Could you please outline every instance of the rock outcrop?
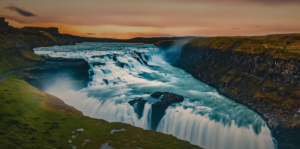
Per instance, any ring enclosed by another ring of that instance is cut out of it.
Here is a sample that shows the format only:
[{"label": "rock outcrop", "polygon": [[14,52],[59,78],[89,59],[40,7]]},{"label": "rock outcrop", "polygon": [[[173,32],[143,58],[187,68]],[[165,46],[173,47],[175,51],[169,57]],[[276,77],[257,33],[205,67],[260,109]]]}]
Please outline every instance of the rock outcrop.
[{"label": "rock outcrop", "polygon": [[134,53],[138,56],[134,56],[134,58],[142,64],[148,65],[147,61],[144,60],[142,56],[142,53],[140,52],[134,51]]},{"label": "rock outcrop", "polygon": [[[184,45],[179,60],[175,65],[192,74],[196,78],[207,84],[217,88],[220,93],[233,99],[237,102],[245,105],[259,113],[266,121],[271,130],[273,135],[277,140],[281,149],[295,149],[300,147],[300,117],[300,58],[295,51],[300,51],[298,44],[300,41],[300,35],[277,35],[279,36],[238,38],[230,37],[224,38],[193,39]],[[283,52],[280,47],[287,48]]]},{"label": "rock outcrop", "polygon": [[[173,103],[175,103],[182,102],[184,99],[184,97],[173,93],[163,92],[155,92],[150,95],[150,96],[154,98],[159,98],[161,97],[160,101],[158,101],[152,104],[151,107],[151,129],[155,131],[160,121],[165,114],[166,109]],[[139,118],[140,118],[143,116],[143,112],[145,104],[147,101],[142,98],[137,98],[133,100],[128,102],[129,104],[133,106]]]},{"label": "rock outcrop", "polygon": [[160,98],[158,97],[162,96],[161,101],[155,102],[157,103],[152,104],[151,121],[151,129],[156,130],[157,127],[160,121],[164,115],[166,110],[172,103],[181,102],[184,100],[184,97],[176,94],[165,92],[156,92],[150,95],[155,98]]},{"label": "rock outcrop", "polygon": [[59,83],[55,80],[60,79],[65,84],[69,84],[70,89],[77,90],[87,87],[89,80],[90,82],[89,69],[90,69],[88,64],[89,63],[82,59],[74,59],[54,58],[48,58],[44,61],[42,61],[38,63],[35,67],[28,69],[24,69],[20,75],[25,81],[41,90],[44,90],[55,83]]},{"label": "rock outcrop", "polygon": [[143,113],[145,104],[147,101],[142,98],[136,98],[133,100],[128,102],[130,105],[134,107],[134,111],[137,113],[139,120],[143,115]]}]

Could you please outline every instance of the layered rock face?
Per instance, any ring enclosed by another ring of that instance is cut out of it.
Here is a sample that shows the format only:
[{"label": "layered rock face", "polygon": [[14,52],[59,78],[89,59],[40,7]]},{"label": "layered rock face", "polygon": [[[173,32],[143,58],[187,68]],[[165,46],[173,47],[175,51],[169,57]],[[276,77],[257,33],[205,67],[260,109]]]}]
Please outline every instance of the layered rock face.
[{"label": "layered rock face", "polygon": [[[217,88],[220,93],[233,99],[237,102],[243,104],[256,111],[266,120],[268,125],[272,131],[273,136],[277,139],[280,148],[285,149],[300,148],[300,90],[300,62],[298,58],[294,57],[293,53],[282,53],[278,52],[276,56],[263,52],[258,52],[254,50],[245,49],[241,49],[245,43],[242,41],[247,39],[239,39],[224,48],[225,43],[223,39],[194,39],[194,41],[186,43],[183,48],[179,60],[175,65],[192,74],[196,78],[207,84]],[[278,54],[286,54],[288,56],[279,58]],[[274,39],[273,37],[267,38],[261,38],[266,41]],[[260,44],[260,37],[256,40],[259,41],[256,46]],[[296,43],[299,43],[298,37],[296,37]],[[288,58],[289,54],[293,56]],[[205,41],[206,44],[200,43]],[[266,44],[262,42],[262,45]],[[254,48],[250,46],[248,48]]]}]

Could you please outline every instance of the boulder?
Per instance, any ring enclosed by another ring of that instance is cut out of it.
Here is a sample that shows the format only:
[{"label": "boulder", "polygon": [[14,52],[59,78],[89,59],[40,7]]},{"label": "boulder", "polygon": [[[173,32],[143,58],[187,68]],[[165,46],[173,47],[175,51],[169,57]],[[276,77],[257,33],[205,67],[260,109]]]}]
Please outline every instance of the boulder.
[{"label": "boulder", "polygon": [[143,115],[143,113],[145,104],[147,101],[142,98],[135,98],[134,100],[127,102],[134,107],[134,111],[137,113],[139,120]]},{"label": "boulder", "polygon": [[154,98],[158,98],[162,96],[164,94],[161,92],[155,92],[150,95],[150,96]]},{"label": "boulder", "polygon": [[[150,95],[150,96],[154,98],[160,98],[162,95],[161,101],[159,101],[151,105],[151,129],[155,131],[160,121],[165,114],[166,109],[173,103],[182,102],[184,99],[184,97],[180,95],[175,94],[166,92],[155,92]],[[135,98],[134,100],[127,102],[134,107],[134,109],[138,116],[138,118],[141,118],[143,115],[144,108],[145,104],[147,101],[142,98]]]},{"label": "boulder", "polygon": [[151,93],[151,97],[158,98],[163,95],[164,96],[160,99],[162,100],[157,102],[153,104],[152,103],[151,122],[151,129],[155,131],[160,121],[164,115],[167,108],[173,103],[182,102],[184,99],[184,97],[176,94],[165,92],[156,92],[152,94]]}]

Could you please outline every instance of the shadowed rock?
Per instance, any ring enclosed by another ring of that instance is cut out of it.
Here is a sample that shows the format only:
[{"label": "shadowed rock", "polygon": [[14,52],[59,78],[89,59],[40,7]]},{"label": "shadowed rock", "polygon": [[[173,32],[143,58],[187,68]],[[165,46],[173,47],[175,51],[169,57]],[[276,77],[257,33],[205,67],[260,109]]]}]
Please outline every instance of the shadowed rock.
[{"label": "shadowed rock", "polygon": [[150,96],[154,98],[158,98],[162,96],[164,94],[161,92],[155,92],[150,95]]},{"label": "shadowed rock", "polygon": [[104,57],[108,57],[110,59],[114,59],[112,60],[117,61],[117,58],[118,54],[108,54],[104,55],[95,55],[90,57],[93,58],[99,58],[103,59]]},{"label": "shadowed rock", "polygon": [[147,101],[142,98],[135,98],[134,100],[127,102],[134,107],[134,110],[137,114],[139,119],[143,116],[143,112],[145,104]]},{"label": "shadowed rock", "polygon": [[25,81],[34,86],[42,90],[43,90],[57,82],[56,82],[59,78],[64,80],[65,85],[66,84],[72,84],[71,89],[75,90],[79,90],[83,88],[87,87],[87,85],[90,80],[89,74],[93,71],[89,71],[89,67],[88,62],[82,59],[73,59],[57,58],[43,57],[47,60],[46,61],[40,62],[39,65],[33,68],[27,69],[22,70],[21,76]]},{"label": "shadowed rock", "polygon": [[133,57],[142,64],[142,61],[145,65],[149,64],[147,62],[143,60],[142,55],[142,53],[140,52],[134,51],[134,53],[139,57]]},{"label": "shadowed rock", "polygon": [[164,115],[166,110],[172,103],[181,102],[184,100],[184,97],[176,94],[165,92],[156,92],[152,94],[151,93],[151,97],[158,98],[162,96],[163,94],[162,100],[157,102],[153,104],[152,103],[151,121],[151,129],[155,131],[160,121]]},{"label": "shadowed rock", "polygon": [[[160,121],[164,115],[167,108],[173,103],[182,102],[184,99],[184,97],[176,94],[165,92],[155,92],[150,95],[150,96],[154,98],[160,98],[162,95],[161,101],[155,102],[157,103],[152,104],[151,109],[151,129],[155,131]],[[141,118],[143,115],[144,108],[145,104],[147,101],[142,98],[135,98],[134,100],[127,102],[134,107],[134,109],[138,116],[138,118]]]}]

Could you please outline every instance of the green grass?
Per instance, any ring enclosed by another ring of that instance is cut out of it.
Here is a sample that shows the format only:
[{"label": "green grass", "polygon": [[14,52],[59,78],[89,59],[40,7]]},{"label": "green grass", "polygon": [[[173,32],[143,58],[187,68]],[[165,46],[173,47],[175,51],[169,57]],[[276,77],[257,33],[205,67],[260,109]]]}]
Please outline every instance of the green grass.
[{"label": "green grass", "polygon": [[222,50],[220,51],[232,50],[238,52],[243,52],[249,54],[261,54],[268,55],[273,58],[278,59],[296,59],[300,60],[300,34],[287,34],[283,35],[277,35],[262,37],[221,37],[199,38],[194,38],[190,40],[187,44],[191,45],[191,46],[200,48],[209,47],[215,49]]},{"label": "green grass", "polygon": [[56,38],[51,35],[48,33],[44,31],[38,31],[41,33],[45,35],[56,43],[57,43],[57,42]]},{"label": "green grass", "polygon": [[[180,140],[170,135],[168,135],[157,132],[134,127],[130,125],[121,123],[109,123],[103,120],[90,118],[82,115],[82,113],[67,105],[57,98],[47,94],[30,85],[23,81],[18,79],[18,75],[14,74],[10,74],[7,80],[0,83],[0,148],[2,149],[23,148],[33,149],[62,148],[71,148],[71,145],[67,141],[71,139],[73,130],[77,135],[72,141],[72,145],[78,148],[100,148],[102,144],[111,141],[109,145],[115,148],[119,148],[126,149],[140,147],[146,149],[166,149],[201,148],[184,141]],[[113,129],[120,129],[125,128],[125,131],[108,134]],[[75,130],[83,127],[84,132],[79,132]],[[82,144],[85,140],[91,140],[83,146]]]},{"label": "green grass", "polygon": [[35,54],[31,51],[19,48],[14,47],[9,44],[0,36],[0,75],[6,72],[14,69],[28,67],[36,63],[34,62],[36,61],[40,61],[41,59],[39,56]]}]

